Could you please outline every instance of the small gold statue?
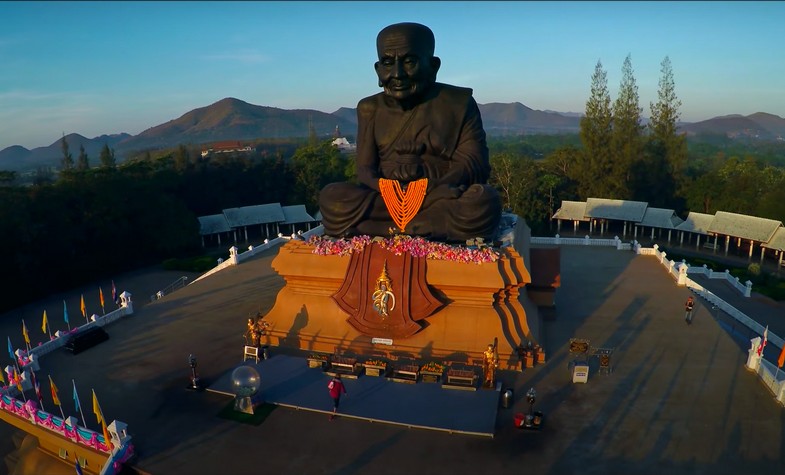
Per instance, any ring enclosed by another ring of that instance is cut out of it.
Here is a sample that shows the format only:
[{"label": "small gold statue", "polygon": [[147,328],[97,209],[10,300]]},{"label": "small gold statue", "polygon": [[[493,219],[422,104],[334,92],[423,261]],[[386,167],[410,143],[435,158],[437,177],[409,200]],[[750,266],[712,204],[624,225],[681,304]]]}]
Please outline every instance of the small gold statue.
[{"label": "small gold statue", "polygon": [[395,297],[392,291],[392,284],[387,271],[387,264],[385,260],[382,271],[376,282],[375,289],[372,295],[373,307],[376,312],[380,314],[382,318],[386,318],[395,307]]},{"label": "small gold statue", "polygon": [[247,323],[247,328],[244,337],[246,342],[246,346],[250,346],[259,347],[261,342],[261,337],[266,335],[269,327],[269,323],[262,320],[262,316],[257,314],[257,319],[251,318],[249,316]]},{"label": "small gold statue", "polygon": [[496,343],[488,344],[488,348],[483,352],[483,362],[484,384],[487,387],[495,387],[495,372],[499,362],[497,347]]}]

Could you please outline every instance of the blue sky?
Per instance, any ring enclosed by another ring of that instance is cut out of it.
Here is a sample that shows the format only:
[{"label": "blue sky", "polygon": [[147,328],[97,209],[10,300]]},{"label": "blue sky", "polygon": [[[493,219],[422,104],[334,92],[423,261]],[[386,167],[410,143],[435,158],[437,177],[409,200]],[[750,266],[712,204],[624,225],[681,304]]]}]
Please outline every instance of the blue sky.
[{"label": "blue sky", "polygon": [[253,104],[291,109],[304,108],[332,112],[341,107],[355,107],[360,98],[380,91],[374,71],[376,33],[387,24],[414,20],[432,27],[436,37],[436,55],[443,59],[438,81],[474,88],[477,102],[519,102],[538,110],[582,112],[589,95],[591,76],[599,59],[607,73],[611,98],[615,98],[625,57],[630,53],[644,117],[649,115],[649,102],[656,101],[661,61],[668,55],[672,64],[682,120],[693,122],[721,115],[766,112],[785,117],[784,2],[382,2],[0,2],[0,150],[13,144],[31,148],[52,144],[63,134],[78,133],[87,137],[124,132],[134,134],[230,96]]}]

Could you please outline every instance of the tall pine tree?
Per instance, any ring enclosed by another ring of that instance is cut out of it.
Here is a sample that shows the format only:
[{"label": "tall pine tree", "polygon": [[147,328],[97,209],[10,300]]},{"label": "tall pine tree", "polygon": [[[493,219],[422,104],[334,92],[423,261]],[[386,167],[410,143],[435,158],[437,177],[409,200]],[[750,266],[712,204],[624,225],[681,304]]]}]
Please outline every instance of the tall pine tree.
[{"label": "tall pine tree", "polygon": [[580,136],[583,148],[576,175],[579,196],[583,199],[591,197],[602,198],[612,198],[613,188],[608,186],[612,172],[612,164],[613,156],[611,147],[612,127],[612,117],[611,102],[607,85],[607,74],[598,59],[592,78],[591,94],[586,104],[585,116],[580,121]]},{"label": "tall pine tree", "polygon": [[680,116],[679,108],[681,103],[676,94],[672,67],[669,57],[666,56],[661,64],[661,77],[659,81],[658,98],[657,103],[650,103],[651,115],[649,126],[650,132],[646,157],[648,168],[653,175],[649,178],[650,188],[647,200],[651,205],[673,207],[679,212],[683,206],[684,186],[684,169],[686,164],[687,150],[685,137],[677,132],[677,123]]},{"label": "tall pine tree", "polygon": [[62,135],[61,145],[63,156],[61,163],[61,171],[69,171],[73,169],[74,165],[73,157],[69,150],[69,146],[64,134]]},{"label": "tall pine tree", "polygon": [[109,148],[108,144],[104,144],[99,157],[100,163],[102,168],[115,168],[116,164],[114,150]]},{"label": "tall pine tree", "polygon": [[638,88],[633,73],[631,57],[628,53],[623,64],[621,81],[617,98],[613,106],[613,118],[612,147],[614,154],[612,179],[609,184],[610,189],[613,190],[613,198],[620,199],[629,199],[633,197],[635,175],[633,171],[633,165],[642,158],[643,144],[641,118],[642,109],[639,104]]},{"label": "tall pine tree", "polygon": [[89,169],[89,159],[87,154],[85,151],[83,144],[80,144],[80,151],[77,159],[76,168],[79,171],[85,171]]}]

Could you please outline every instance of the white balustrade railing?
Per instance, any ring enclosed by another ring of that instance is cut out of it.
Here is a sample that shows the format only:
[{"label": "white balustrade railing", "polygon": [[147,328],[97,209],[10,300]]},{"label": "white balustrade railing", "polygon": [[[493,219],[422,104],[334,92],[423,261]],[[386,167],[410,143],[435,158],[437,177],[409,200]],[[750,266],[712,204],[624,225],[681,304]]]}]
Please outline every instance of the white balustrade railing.
[{"label": "white balustrade railing", "polygon": [[239,264],[253,257],[258,254],[292,239],[301,239],[306,240],[315,235],[322,235],[324,229],[322,225],[305,232],[300,231],[287,236],[279,233],[278,237],[271,240],[265,239],[261,245],[257,246],[250,245],[246,251],[239,253],[237,247],[234,246],[229,249],[230,255],[228,259],[219,259],[217,266],[206,272],[191,282],[192,284],[218,272],[228,267]]}]

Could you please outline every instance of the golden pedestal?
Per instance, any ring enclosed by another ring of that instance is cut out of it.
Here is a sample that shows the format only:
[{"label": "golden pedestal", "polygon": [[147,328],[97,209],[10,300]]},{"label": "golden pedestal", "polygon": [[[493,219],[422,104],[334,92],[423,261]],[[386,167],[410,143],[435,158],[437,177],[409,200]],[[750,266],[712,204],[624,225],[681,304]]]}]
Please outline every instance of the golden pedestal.
[{"label": "golden pedestal", "polygon": [[500,260],[491,263],[473,264],[431,259],[425,260],[425,281],[444,306],[420,322],[422,328],[413,335],[399,339],[363,334],[348,323],[350,316],[340,308],[333,297],[343,284],[351,256],[315,255],[313,246],[304,241],[292,240],[282,247],[271,265],[285,279],[286,285],[279,293],[272,309],[264,318],[270,325],[270,344],[324,352],[346,351],[358,354],[386,355],[390,357],[440,358],[469,362],[482,359],[482,353],[497,337],[501,368],[513,368],[519,364],[515,349],[521,342],[534,340],[527,318],[527,309],[531,318],[537,318],[537,308],[530,302],[523,287],[532,280],[522,257],[511,247],[502,248]]}]

